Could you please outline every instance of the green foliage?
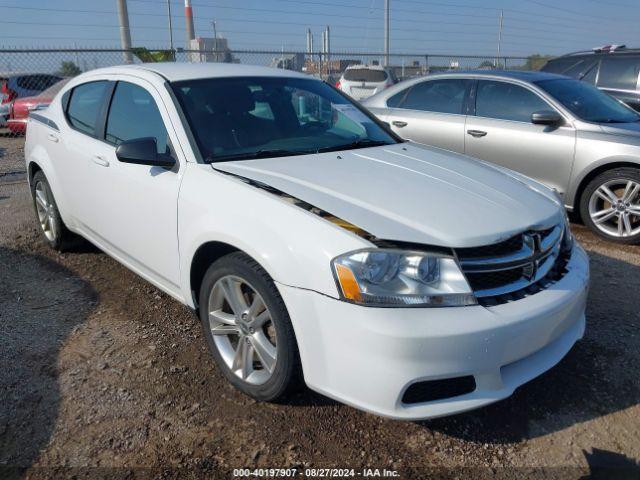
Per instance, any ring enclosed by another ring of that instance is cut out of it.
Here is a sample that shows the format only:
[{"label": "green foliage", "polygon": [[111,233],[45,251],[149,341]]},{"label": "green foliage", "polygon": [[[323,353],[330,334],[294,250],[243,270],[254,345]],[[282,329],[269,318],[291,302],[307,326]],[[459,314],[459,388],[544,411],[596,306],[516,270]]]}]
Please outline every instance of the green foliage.
[{"label": "green foliage", "polygon": [[82,73],[81,69],[72,61],[62,61],[61,66],[58,72],[57,72],[59,76],[66,77],[72,77]]},{"label": "green foliage", "polygon": [[480,69],[493,68],[495,67],[494,61],[486,60],[481,63],[480,63],[479,67]]},{"label": "green foliage", "polygon": [[540,70],[546,63],[549,60],[554,57],[547,55],[534,54],[529,56],[528,55],[525,65],[525,70]]},{"label": "green foliage", "polygon": [[144,47],[137,47],[132,49],[133,54],[137,56],[143,63],[150,63],[161,62],[174,61],[174,52],[170,50],[164,50],[150,51]]}]

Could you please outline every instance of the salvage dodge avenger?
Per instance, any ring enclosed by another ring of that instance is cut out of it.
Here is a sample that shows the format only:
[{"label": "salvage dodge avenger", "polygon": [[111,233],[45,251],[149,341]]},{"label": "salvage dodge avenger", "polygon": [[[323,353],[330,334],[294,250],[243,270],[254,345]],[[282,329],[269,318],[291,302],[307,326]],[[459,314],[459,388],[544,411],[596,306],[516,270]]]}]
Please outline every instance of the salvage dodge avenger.
[{"label": "salvage dodge avenger", "polygon": [[469,410],[509,396],[519,386],[554,366],[584,334],[589,271],[587,255],[572,237],[561,202],[553,191],[519,174],[446,151],[401,141],[371,114],[328,84],[294,72],[238,65],[170,63],[115,67],[82,73],[67,84],[47,108],[30,114],[25,151],[34,206],[44,237],[52,248],[63,249],[79,234],[170,295],[198,312],[213,359],[231,384],[257,400],[272,401],[283,397],[303,381],[312,389],[353,406],[392,418],[421,419]]}]

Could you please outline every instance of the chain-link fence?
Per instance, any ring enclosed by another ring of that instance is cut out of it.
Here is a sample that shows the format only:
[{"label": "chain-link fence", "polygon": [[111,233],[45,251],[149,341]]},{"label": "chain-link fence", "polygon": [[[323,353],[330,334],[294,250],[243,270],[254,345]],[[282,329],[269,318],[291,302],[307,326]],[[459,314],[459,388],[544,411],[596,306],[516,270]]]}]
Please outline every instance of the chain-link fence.
[{"label": "chain-link fence", "polygon": [[431,55],[367,53],[332,52],[328,53],[308,53],[296,51],[202,50],[151,50],[140,48],[128,51],[117,49],[0,49],[0,138],[23,135],[26,128],[26,120],[30,111],[45,106],[68,78],[89,70],[126,63],[139,63],[163,61],[190,62],[222,62],[266,66],[303,72],[332,83],[336,82],[348,66],[356,64],[385,65],[397,79],[401,80],[434,72],[456,69],[527,69],[527,57],[494,57],[467,55]]}]

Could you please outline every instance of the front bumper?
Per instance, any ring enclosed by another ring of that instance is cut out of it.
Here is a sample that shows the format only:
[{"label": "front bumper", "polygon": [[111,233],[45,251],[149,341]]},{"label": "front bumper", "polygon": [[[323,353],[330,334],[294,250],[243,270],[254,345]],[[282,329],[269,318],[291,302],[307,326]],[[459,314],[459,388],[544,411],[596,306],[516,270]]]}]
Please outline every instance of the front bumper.
[{"label": "front bumper", "polygon": [[[438,417],[477,408],[510,396],[516,388],[546,371],[560,361],[583,334],[585,326],[585,310],[589,280],[588,257],[582,248],[576,245],[564,277],[544,291],[514,302],[487,308],[480,306],[449,308],[373,308],[354,305],[313,292],[278,284],[295,329],[306,383],[312,389],[354,407],[392,418],[414,420]],[[468,376],[474,376],[476,388],[473,392],[450,398],[421,403],[405,404],[402,400],[404,392],[414,382]]]}]

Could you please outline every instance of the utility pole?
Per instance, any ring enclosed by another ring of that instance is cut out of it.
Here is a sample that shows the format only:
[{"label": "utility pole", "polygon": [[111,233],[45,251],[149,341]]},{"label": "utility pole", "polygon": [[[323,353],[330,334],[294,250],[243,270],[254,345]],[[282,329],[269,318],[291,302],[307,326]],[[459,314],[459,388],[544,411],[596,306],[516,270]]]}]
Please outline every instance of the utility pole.
[{"label": "utility pole", "polygon": [[121,48],[124,50],[123,57],[124,62],[128,64],[133,63],[133,56],[131,50],[131,39],[127,5],[125,0],[116,0],[117,2],[119,20],[120,30]]},{"label": "utility pole", "polygon": [[185,0],[185,8],[186,28],[186,32],[187,48],[190,49],[191,47],[191,40],[195,40],[194,25],[193,18],[193,14],[190,0]]},{"label": "utility pole", "polygon": [[330,76],[331,74],[331,67],[330,54],[331,50],[330,45],[330,27],[326,25],[326,51],[327,57],[326,55],[327,69],[327,75]]},{"label": "utility pole", "polygon": [[502,34],[503,28],[503,24],[504,14],[502,9],[500,12],[499,20],[499,24],[498,41],[497,49],[496,68],[498,68],[500,63],[501,51]]},{"label": "utility pole", "polygon": [[306,41],[307,45],[307,54],[311,57],[313,54],[313,37],[312,32],[310,28],[308,28],[307,33]]},{"label": "utility pole", "polygon": [[311,28],[308,28],[307,33],[307,52],[309,60],[309,67],[311,67],[314,61],[314,47],[313,34]]},{"label": "utility pole", "polygon": [[390,0],[385,0],[384,21],[384,40],[385,66],[389,66],[389,39],[390,31],[389,33],[390,19]]},{"label": "utility pole", "polygon": [[214,40],[213,38],[214,44],[213,43],[214,51],[214,62],[218,62],[218,58],[217,49],[218,51],[217,44],[217,30],[216,21],[212,21],[212,25],[214,34]]},{"label": "utility pole", "polygon": [[320,79],[324,78],[323,77],[323,69],[324,55],[326,43],[326,31],[323,30],[321,36],[321,43],[319,49],[318,57],[319,61],[319,69]]},{"label": "utility pole", "polygon": [[171,54],[172,59],[175,61],[174,47],[173,40],[172,22],[171,5],[171,0],[167,0],[168,19],[169,33],[170,46]]}]

